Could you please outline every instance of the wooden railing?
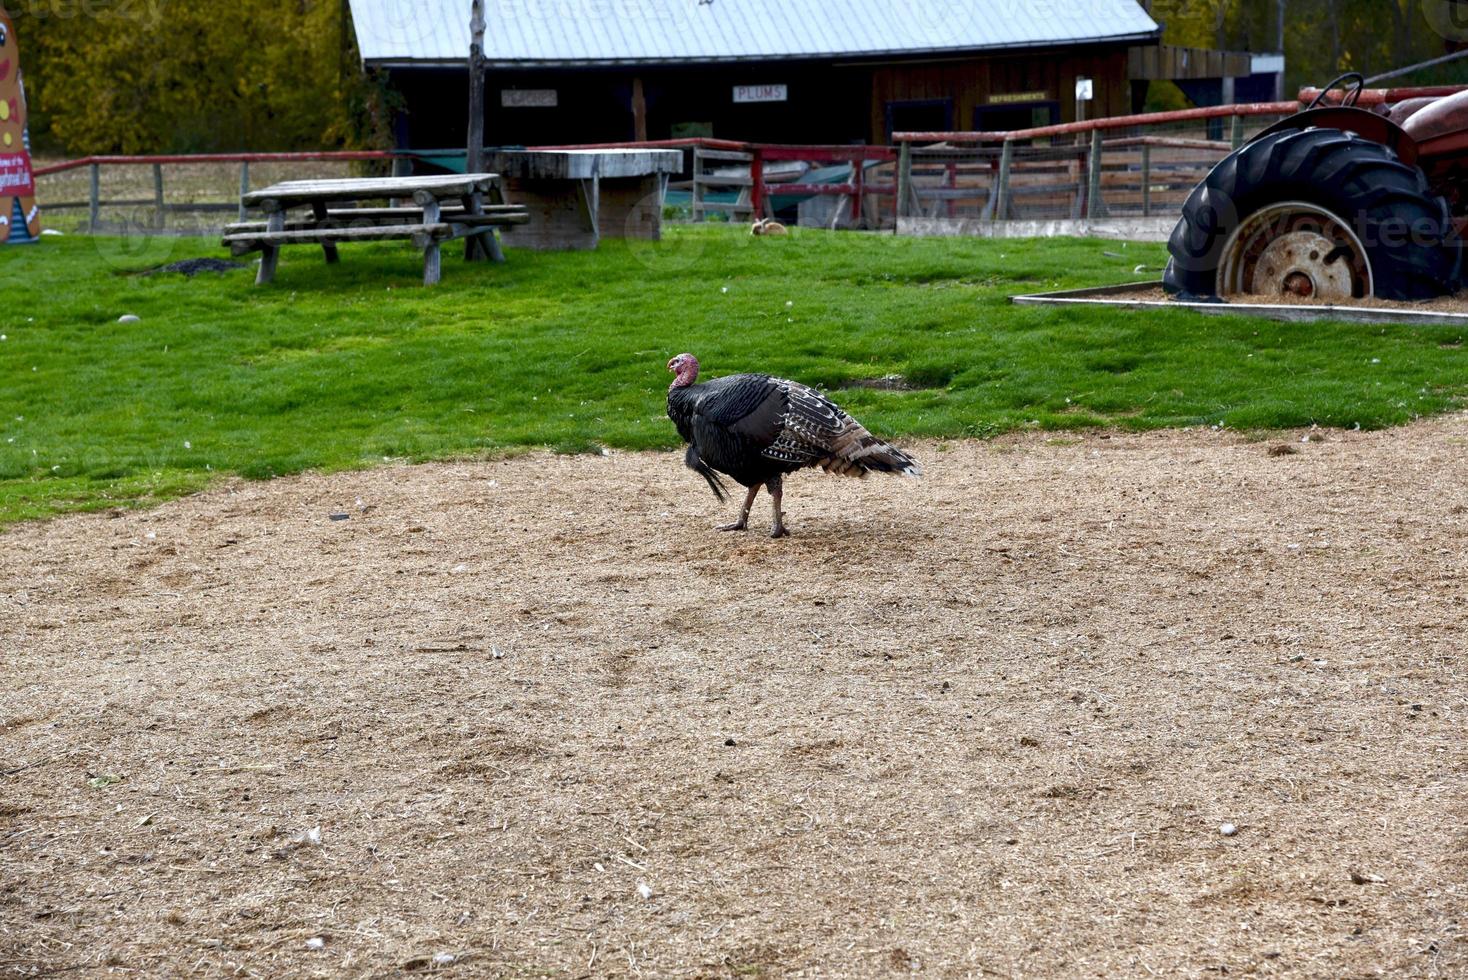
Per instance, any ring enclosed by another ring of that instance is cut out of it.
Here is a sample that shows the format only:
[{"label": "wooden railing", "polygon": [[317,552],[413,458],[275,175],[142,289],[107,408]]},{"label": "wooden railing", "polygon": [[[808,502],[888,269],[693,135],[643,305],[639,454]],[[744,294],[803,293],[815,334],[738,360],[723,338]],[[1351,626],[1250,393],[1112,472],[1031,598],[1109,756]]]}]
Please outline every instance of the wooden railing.
[{"label": "wooden railing", "polygon": [[[1210,168],[1245,140],[1247,120],[1256,120],[1256,126],[1298,111],[1298,102],[1237,105],[1106,118],[1013,131],[987,132],[899,132],[893,136],[898,145],[897,210],[898,218],[976,218],[983,221],[1002,221],[1025,217],[1091,219],[1119,215],[1150,217],[1160,209],[1171,213]],[[1218,130],[1217,138],[1198,138],[1180,134],[1197,128]]]},{"label": "wooden railing", "polygon": [[[89,169],[89,193],[86,201],[46,201],[43,208],[48,211],[88,209],[87,231],[96,231],[100,226],[100,212],[103,207],[150,207],[154,209],[156,228],[166,228],[166,215],[171,212],[237,212],[239,220],[245,220],[245,210],[241,204],[218,202],[196,202],[183,205],[169,205],[165,200],[164,166],[183,164],[239,164],[240,197],[250,191],[250,164],[256,163],[324,162],[329,161],[347,162],[393,160],[408,156],[396,151],[324,151],[320,152],[240,153],[174,155],[93,155],[36,168],[33,173],[38,178],[84,168]],[[146,166],[152,169],[152,198],[104,199],[101,193],[101,169],[108,166]]]},{"label": "wooden railing", "polygon": [[[898,217],[973,216],[997,221],[1015,217],[1021,202],[1055,216],[1100,217],[1116,209],[1149,217],[1157,207],[1172,209],[1209,167],[1245,138],[1245,121],[1297,112],[1298,102],[1278,102],[1127,116],[1002,132],[901,132],[894,135],[895,146],[786,145],[706,138],[533,147],[538,150],[636,148],[685,149],[695,221],[719,210],[738,217],[769,216],[772,194],[841,196],[850,209],[834,215],[856,225],[887,226]],[[456,150],[381,151],[367,150],[306,153],[251,153],[156,156],[93,156],[37,168],[37,178],[88,167],[90,179],[86,200],[43,202],[46,210],[87,209],[87,229],[98,230],[103,207],[150,207],[160,229],[173,211],[239,211],[238,204],[215,201],[170,205],[165,197],[164,166],[180,164],[238,165],[241,196],[250,189],[250,165],[259,163],[392,161],[394,173],[407,173],[414,157],[436,162],[464,153]],[[152,197],[110,201],[102,197],[100,173],[103,167],[152,167]],[[769,165],[786,161],[852,164],[849,179],[831,183],[773,179]],[[1188,138],[1156,130],[1203,122],[1228,128],[1227,138]],[[737,189],[740,197],[733,203],[709,201],[707,191]],[[722,165],[734,164],[746,173],[709,173]]]}]

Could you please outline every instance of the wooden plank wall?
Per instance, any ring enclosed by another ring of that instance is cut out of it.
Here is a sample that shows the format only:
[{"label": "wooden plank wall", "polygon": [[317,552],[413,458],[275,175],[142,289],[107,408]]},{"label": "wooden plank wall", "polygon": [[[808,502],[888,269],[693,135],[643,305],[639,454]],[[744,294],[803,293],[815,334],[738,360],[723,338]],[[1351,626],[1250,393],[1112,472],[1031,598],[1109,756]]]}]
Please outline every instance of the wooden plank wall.
[{"label": "wooden plank wall", "polygon": [[1125,47],[1036,52],[1020,56],[1009,55],[939,63],[879,66],[873,69],[872,88],[871,142],[886,143],[886,107],[889,102],[952,98],[954,105],[954,129],[971,130],[974,108],[988,104],[995,95],[1043,91],[1060,105],[1061,123],[1075,119],[1074,84],[1077,75],[1094,79],[1095,99],[1087,108],[1088,118],[1126,114],[1131,109]]}]

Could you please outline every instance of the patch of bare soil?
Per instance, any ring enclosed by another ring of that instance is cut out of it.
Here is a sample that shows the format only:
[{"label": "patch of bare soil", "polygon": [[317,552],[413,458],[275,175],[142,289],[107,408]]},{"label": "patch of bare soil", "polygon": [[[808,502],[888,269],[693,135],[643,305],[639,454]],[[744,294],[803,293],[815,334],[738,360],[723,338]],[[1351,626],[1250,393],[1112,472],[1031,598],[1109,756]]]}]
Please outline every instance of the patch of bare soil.
[{"label": "patch of bare soil", "polygon": [[1468,770],[1464,552],[1468,539],[1468,415],[1395,431],[1251,440],[1210,431],[916,446],[929,474],[922,482],[798,476],[786,482],[790,540],[714,532],[725,517],[676,454],[528,458],[238,483],[144,513],[68,518],[0,535],[0,977],[79,971],[83,976],[626,975],[1424,976],[1468,976]]}]

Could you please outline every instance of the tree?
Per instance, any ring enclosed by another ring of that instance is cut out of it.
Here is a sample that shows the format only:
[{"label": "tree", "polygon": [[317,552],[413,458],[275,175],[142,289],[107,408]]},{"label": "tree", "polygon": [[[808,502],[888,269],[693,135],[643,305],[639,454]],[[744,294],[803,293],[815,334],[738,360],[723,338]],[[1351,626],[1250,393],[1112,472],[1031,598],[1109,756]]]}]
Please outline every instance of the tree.
[{"label": "tree", "polygon": [[[1468,40],[1468,32],[1462,37],[1449,37],[1443,30],[1447,20],[1441,8],[1456,0],[1274,0],[1269,3],[1246,3],[1233,0],[1153,0],[1151,14],[1165,25],[1165,43],[1258,52],[1279,50],[1281,35],[1286,59],[1288,92],[1302,86],[1322,84],[1344,71],[1355,70],[1370,75],[1405,66],[1443,54],[1452,43]],[[1468,65],[1457,63],[1420,71],[1397,84],[1447,84],[1468,81]]]},{"label": "tree", "polygon": [[349,30],[345,30],[343,5],[335,0],[158,0],[152,3],[78,4],[71,0],[34,0],[14,18],[27,54],[27,83],[34,109],[34,136],[41,145],[73,152],[178,152],[259,149],[311,149],[380,143],[384,135],[384,92],[361,73]]}]

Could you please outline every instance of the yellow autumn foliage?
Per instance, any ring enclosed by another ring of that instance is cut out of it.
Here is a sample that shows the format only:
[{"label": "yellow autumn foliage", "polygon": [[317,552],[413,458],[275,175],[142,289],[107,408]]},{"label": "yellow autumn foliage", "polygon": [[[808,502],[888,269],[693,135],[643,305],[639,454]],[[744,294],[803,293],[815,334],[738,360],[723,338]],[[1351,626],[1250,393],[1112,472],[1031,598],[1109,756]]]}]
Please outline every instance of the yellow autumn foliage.
[{"label": "yellow autumn foliage", "polygon": [[343,0],[7,0],[17,28],[32,115],[32,135],[40,144],[70,153],[137,153],[315,149],[381,144],[383,138],[384,90],[362,74]]}]

